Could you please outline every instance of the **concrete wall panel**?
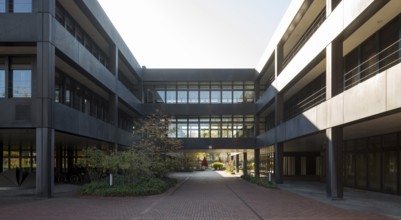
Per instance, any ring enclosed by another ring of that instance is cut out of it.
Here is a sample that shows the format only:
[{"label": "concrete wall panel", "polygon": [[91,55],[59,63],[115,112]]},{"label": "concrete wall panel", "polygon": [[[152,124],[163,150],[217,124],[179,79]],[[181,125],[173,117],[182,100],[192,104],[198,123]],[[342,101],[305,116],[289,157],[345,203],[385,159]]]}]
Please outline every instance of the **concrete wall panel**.
[{"label": "concrete wall panel", "polygon": [[401,100],[400,96],[401,92],[401,64],[399,64],[394,67],[391,68],[386,71],[387,79],[387,87],[386,106],[386,110],[392,110],[401,107]]},{"label": "concrete wall panel", "polygon": [[328,122],[328,102],[326,102],[319,104],[316,108],[316,125],[315,125],[318,130],[322,130],[327,128]]},{"label": "concrete wall panel", "polygon": [[355,86],[349,89],[344,92],[344,121],[345,123],[353,121],[376,114],[380,113],[385,111],[385,105],[386,97],[385,99],[386,88],[385,90],[386,82],[386,77],[383,73],[375,76],[366,81]]},{"label": "concrete wall panel", "polygon": [[374,0],[343,0],[342,2],[344,14],[344,26],[348,26],[354,19],[360,15],[360,13],[364,11],[370,4],[374,2]]},{"label": "concrete wall panel", "polygon": [[327,115],[328,118],[327,127],[333,127],[342,124],[344,121],[344,94],[342,93],[332,98],[327,102],[328,106],[328,110]]},{"label": "concrete wall panel", "polygon": [[317,107],[314,107],[305,112],[299,117],[298,132],[298,136],[300,136],[315,132],[318,130],[317,127]]}]

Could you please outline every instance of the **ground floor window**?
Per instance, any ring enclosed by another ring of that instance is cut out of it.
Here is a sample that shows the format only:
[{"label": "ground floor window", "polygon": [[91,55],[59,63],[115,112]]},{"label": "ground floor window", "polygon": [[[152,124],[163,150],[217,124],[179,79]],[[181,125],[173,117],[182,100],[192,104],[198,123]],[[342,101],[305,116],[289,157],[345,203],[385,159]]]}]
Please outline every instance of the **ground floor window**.
[{"label": "ground floor window", "polygon": [[354,187],[358,188],[395,194],[399,194],[401,191],[401,177],[399,172],[401,164],[401,133],[393,133],[384,135],[345,141],[345,151],[344,172],[345,170],[344,182],[346,186]]}]

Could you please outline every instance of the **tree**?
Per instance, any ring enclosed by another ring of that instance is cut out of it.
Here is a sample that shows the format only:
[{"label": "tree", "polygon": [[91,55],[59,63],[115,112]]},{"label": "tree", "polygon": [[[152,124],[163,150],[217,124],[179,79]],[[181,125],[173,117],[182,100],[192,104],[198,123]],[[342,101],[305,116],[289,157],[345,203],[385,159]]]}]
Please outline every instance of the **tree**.
[{"label": "tree", "polygon": [[152,175],[156,177],[162,177],[174,169],[176,164],[174,160],[175,154],[182,146],[182,141],[174,138],[169,138],[168,135],[173,131],[169,130],[170,120],[168,116],[164,115],[157,111],[156,114],[149,115],[138,119],[134,124],[134,133],[137,137],[137,140],[133,144],[133,151],[148,159],[150,163],[149,169]]},{"label": "tree", "polygon": [[167,173],[175,168],[175,160],[174,162],[175,152],[183,145],[180,140],[168,138],[169,130],[169,120],[167,116],[160,114],[155,114],[138,119],[135,123],[134,133],[138,138],[133,144],[132,148],[120,151],[111,151],[101,150],[94,147],[87,148],[84,152],[85,158],[81,161],[81,165],[87,167],[90,172],[91,180],[98,180],[106,174],[123,174],[124,178],[130,182],[134,182],[142,179],[146,179],[164,177]]}]

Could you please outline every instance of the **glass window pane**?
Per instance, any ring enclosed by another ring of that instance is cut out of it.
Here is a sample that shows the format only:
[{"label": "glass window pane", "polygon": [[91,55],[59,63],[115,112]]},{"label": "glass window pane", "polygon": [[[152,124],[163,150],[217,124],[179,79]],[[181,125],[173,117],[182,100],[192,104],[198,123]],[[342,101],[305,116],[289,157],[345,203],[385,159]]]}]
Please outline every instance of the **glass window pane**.
[{"label": "glass window pane", "polygon": [[187,91],[178,91],[178,94],[177,103],[187,103]]},{"label": "glass window pane", "polygon": [[243,91],[234,91],[233,94],[233,103],[242,103],[243,101]]},{"label": "glass window pane", "polygon": [[189,91],[189,103],[198,103],[199,101],[198,95],[198,91]]},{"label": "glass window pane", "polygon": [[395,151],[386,151],[388,152],[383,152],[383,191],[386,192],[393,193],[397,193],[397,181],[398,165],[397,152]]},{"label": "glass window pane", "polygon": [[5,96],[5,70],[0,70],[0,98],[4,98]]},{"label": "glass window pane", "polygon": [[156,103],[165,103],[166,98],[165,97],[165,91],[163,90],[157,90]]},{"label": "glass window pane", "polygon": [[176,103],[176,91],[167,91],[166,94],[166,103]]},{"label": "glass window pane", "polygon": [[345,170],[346,174],[345,181],[347,186],[354,186],[355,184],[355,174],[354,161],[355,159],[353,154],[347,154],[345,158]]},{"label": "glass window pane", "polygon": [[200,138],[209,138],[210,136],[210,128],[208,123],[203,123],[205,124],[200,124]]},{"label": "glass window pane", "polygon": [[221,103],[221,92],[219,91],[211,91],[211,103]]},{"label": "glass window pane", "polygon": [[366,155],[364,154],[359,154],[357,155],[356,156],[356,183],[358,188],[366,188],[367,186],[367,164]]},{"label": "glass window pane", "polygon": [[222,103],[232,103],[232,91],[223,91],[222,94]]},{"label": "glass window pane", "polygon": [[381,182],[380,173],[381,173],[380,168],[380,152],[370,152],[368,158],[368,171],[369,169],[368,176],[369,176],[368,181],[368,188],[371,190],[379,191],[380,189],[380,180]]},{"label": "glass window pane", "polygon": [[[13,0],[13,12],[16,13],[28,13],[32,12],[32,0]],[[10,4],[11,6],[11,3]]]},{"label": "glass window pane", "polygon": [[219,138],[221,137],[220,132],[220,124],[216,123],[212,123],[210,127],[211,131],[211,138]]},{"label": "glass window pane", "polygon": [[178,123],[177,128],[177,137],[180,138],[186,138],[188,137],[187,124],[188,123]]},{"label": "glass window pane", "polygon": [[192,138],[198,138],[199,136],[199,129],[198,124],[191,124],[190,122],[189,127],[189,137]]},{"label": "glass window pane", "polygon": [[5,13],[6,11],[6,0],[0,0],[0,13]]},{"label": "glass window pane", "polygon": [[245,97],[244,102],[249,103],[253,103],[254,101],[254,92],[252,91],[246,91],[245,93]]},{"label": "glass window pane", "polygon": [[200,103],[208,103],[210,102],[209,99],[210,101],[209,96],[209,91],[200,91]]},{"label": "glass window pane", "polygon": [[30,70],[14,70],[12,71],[13,75],[12,77],[13,81],[12,87],[13,89],[13,97],[16,97],[27,98],[31,97],[31,79],[32,71]]}]

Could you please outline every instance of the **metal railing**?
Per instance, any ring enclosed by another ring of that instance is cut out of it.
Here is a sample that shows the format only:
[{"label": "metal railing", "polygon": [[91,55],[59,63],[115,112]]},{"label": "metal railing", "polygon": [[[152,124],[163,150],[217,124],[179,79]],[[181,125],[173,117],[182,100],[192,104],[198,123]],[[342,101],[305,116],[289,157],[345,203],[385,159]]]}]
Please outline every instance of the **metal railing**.
[{"label": "metal railing", "polygon": [[306,97],[301,97],[301,101],[295,103],[288,104],[285,109],[286,109],[285,114],[285,120],[287,120],[310,109],[323,102],[326,100],[326,85],[318,90]]},{"label": "metal railing", "polygon": [[293,47],[291,51],[288,54],[283,60],[282,64],[282,68],[284,68],[302,47],[311,37],[317,30],[320,26],[326,19],[326,8],[324,8],[302,36],[298,41]]},{"label": "metal railing", "polygon": [[[344,82],[343,80],[344,91],[358,84],[391,67],[399,63],[401,59],[400,55],[401,47],[399,46],[401,39],[399,39],[373,56],[359,64],[359,65],[344,73]],[[388,63],[383,64],[384,60]],[[389,54],[385,54],[385,52],[390,52]],[[394,50],[394,47],[398,48]],[[384,55],[384,57],[380,56]],[[394,56],[394,58],[391,57]]]}]

